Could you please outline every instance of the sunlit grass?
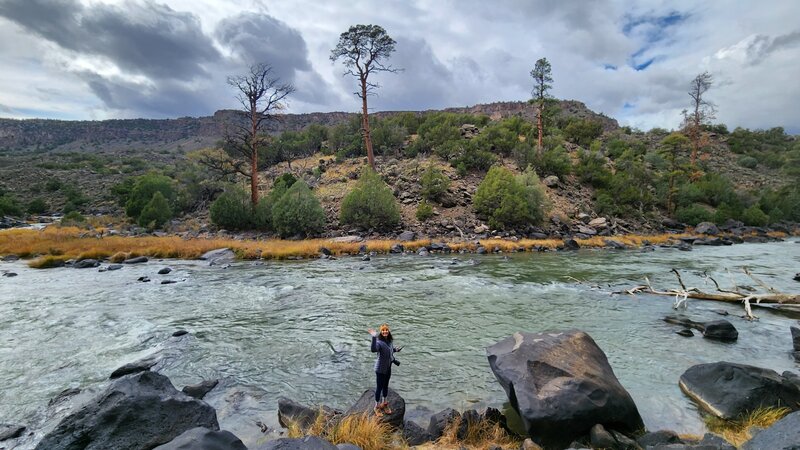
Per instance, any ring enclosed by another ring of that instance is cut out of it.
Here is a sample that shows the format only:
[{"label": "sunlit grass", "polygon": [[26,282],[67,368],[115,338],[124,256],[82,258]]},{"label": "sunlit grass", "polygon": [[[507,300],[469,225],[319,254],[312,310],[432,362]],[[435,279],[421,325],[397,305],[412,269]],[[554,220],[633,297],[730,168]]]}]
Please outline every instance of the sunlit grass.
[{"label": "sunlit grass", "polygon": [[[364,245],[367,252],[388,253],[393,245],[401,243],[406,251],[415,251],[433,242],[429,239],[406,242],[399,242],[395,240],[373,240],[361,242],[337,242],[331,239],[285,240],[276,239],[256,240],[245,240],[226,238],[185,238],[177,236],[143,236],[131,237],[106,235],[100,230],[90,230],[73,227],[50,226],[42,230],[16,229],[0,231],[0,255],[15,254],[23,258],[40,258],[31,263],[31,267],[52,267],[52,264],[70,259],[109,259],[113,262],[120,262],[128,258],[139,256],[162,258],[194,259],[211,250],[230,247],[240,259],[258,259],[317,258],[324,246],[335,256],[358,254]],[[453,252],[474,252],[482,245],[489,253],[497,250],[506,253],[539,249],[555,250],[564,246],[563,239],[528,239],[512,240],[495,238],[468,241],[462,240],[444,241]],[[646,244],[658,245],[670,243],[689,234],[662,234],[658,235],[628,235],[577,239],[578,244],[585,248],[607,248],[607,241],[615,241],[629,247],[639,247]],[[41,258],[47,256],[59,256],[58,260]]]},{"label": "sunlit grass", "polygon": [[442,437],[432,443],[416,447],[420,449],[453,449],[484,450],[498,446],[504,449],[519,449],[522,442],[520,438],[508,434],[499,424],[484,420],[468,423],[463,439],[459,439],[458,434],[463,418],[457,418],[445,428]]},{"label": "sunlit grass", "polygon": [[289,422],[287,429],[287,435],[291,438],[297,438],[305,436],[318,436],[334,444],[348,443],[356,445],[365,450],[404,449],[408,447],[404,442],[395,438],[395,433],[388,424],[377,417],[364,414],[341,417],[329,417],[321,408],[316,419],[310,426],[304,429],[296,423]]},{"label": "sunlit grass", "polygon": [[766,428],[770,426],[790,412],[789,408],[781,407],[783,408],[760,408],[737,419],[731,420],[726,420],[711,416],[705,417],[705,423],[708,430],[722,437],[737,448],[752,437],[750,431],[752,427]]}]

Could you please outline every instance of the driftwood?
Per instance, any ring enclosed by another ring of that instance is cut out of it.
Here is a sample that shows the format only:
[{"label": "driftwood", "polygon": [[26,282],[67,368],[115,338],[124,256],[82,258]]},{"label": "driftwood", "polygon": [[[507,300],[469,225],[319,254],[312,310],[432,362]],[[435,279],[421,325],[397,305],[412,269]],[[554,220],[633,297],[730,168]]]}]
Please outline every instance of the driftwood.
[{"label": "driftwood", "polygon": [[671,270],[677,278],[680,289],[657,290],[652,287],[649,279],[645,276],[646,285],[639,285],[618,293],[625,293],[631,295],[642,293],[675,297],[674,309],[686,308],[686,302],[688,298],[742,304],[745,309],[746,317],[751,320],[757,318],[752,313],[752,306],[772,307],[774,309],[788,310],[800,312],[800,294],[787,294],[779,292],[751,274],[747,267],[743,268],[744,273],[769,293],[742,293],[739,287],[734,282],[734,290],[723,289],[715,279],[707,274],[704,275],[716,286],[716,292],[706,292],[694,287],[687,288],[683,281],[679,272],[675,268]]}]

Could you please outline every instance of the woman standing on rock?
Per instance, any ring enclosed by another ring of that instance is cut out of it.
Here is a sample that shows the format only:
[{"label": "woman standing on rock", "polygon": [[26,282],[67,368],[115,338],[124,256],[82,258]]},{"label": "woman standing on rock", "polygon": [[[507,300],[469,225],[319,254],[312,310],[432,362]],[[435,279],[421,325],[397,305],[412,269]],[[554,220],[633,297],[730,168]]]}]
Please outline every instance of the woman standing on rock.
[{"label": "woman standing on rock", "polygon": [[388,387],[391,374],[391,364],[400,365],[399,361],[394,359],[394,353],[400,351],[402,347],[398,348],[392,346],[393,339],[388,324],[384,324],[379,327],[380,333],[371,328],[368,331],[372,337],[371,352],[378,353],[376,361],[374,366],[377,380],[375,394],[375,415],[380,417],[384,414],[391,414],[392,412],[388,403]]}]

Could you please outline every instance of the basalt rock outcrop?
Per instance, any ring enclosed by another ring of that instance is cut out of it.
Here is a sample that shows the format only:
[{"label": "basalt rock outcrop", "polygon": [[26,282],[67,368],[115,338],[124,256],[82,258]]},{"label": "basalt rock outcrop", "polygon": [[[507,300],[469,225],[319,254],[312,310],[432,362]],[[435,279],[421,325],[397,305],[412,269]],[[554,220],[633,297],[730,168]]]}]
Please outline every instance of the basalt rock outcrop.
[{"label": "basalt rock outcrop", "polygon": [[196,427],[204,427],[214,431],[219,429],[215,411],[208,404],[190,397],[178,391],[166,376],[153,372],[146,371],[122,377],[114,381],[94,399],[65,418],[37,444],[36,450],[136,450],[156,447],[169,442],[186,431]]},{"label": "basalt rock outcrop", "polygon": [[790,379],[772,370],[741,364],[726,362],[717,362],[708,364],[700,364],[691,367],[681,375],[679,383],[681,390],[702,408],[715,416],[725,419],[733,419],[742,414],[753,411],[761,407],[787,407],[793,410],[800,409],[800,387]]},{"label": "basalt rock outcrop", "polygon": [[588,435],[593,425],[602,424],[606,429],[629,433],[644,428],[640,414],[630,395],[619,382],[608,362],[607,357],[588,334],[577,330],[555,332],[533,333],[517,333],[487,348],[487,355],[491,369],[506,392],[512,406],[518,413],[528,434],[535,442],[548,448],[565,448],[575,439]]}]

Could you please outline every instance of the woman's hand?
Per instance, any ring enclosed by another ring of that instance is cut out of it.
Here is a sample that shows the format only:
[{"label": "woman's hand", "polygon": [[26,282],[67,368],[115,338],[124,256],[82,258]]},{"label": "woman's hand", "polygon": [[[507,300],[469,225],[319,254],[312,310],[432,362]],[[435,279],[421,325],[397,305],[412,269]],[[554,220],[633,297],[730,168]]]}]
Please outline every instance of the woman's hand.
[{"label": "woman's hand", "polygon": [[369,327],[368,332],[371,336],[375,337],[377,336],[377,332],[374,329],[370,328]]}]

